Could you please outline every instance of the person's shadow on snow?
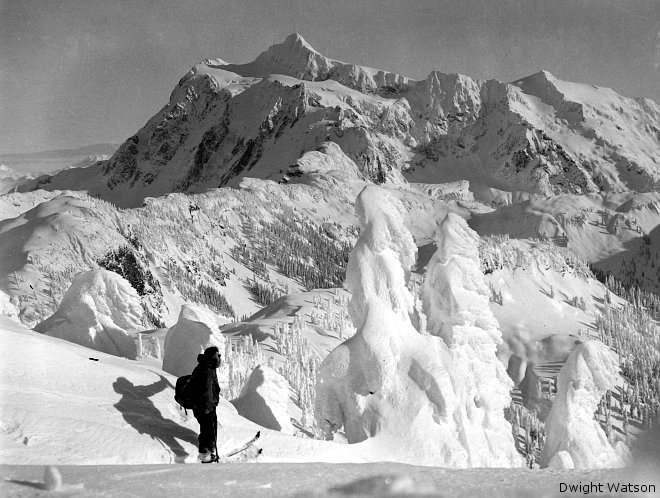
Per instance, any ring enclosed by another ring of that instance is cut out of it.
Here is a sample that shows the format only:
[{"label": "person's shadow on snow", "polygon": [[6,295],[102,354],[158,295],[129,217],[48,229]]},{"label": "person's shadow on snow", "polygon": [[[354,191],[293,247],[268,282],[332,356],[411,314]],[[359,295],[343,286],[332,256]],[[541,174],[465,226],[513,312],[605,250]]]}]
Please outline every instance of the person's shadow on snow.
[{"label": "person's shadow on snow", "polygon": [[150,385],[137,386],[124,377],[119,377],[113,384],[114,390],[123,397],[114,406],[122,415],[125,421],[141,434],[147,434],[171,450],[175,456],[175,461],[183,461],[188,455],[179,442],[179,440],[186,441],[196,446],[197,442],[197,434],[190,429],[182,426],[171,420],[164,418],[160,412],[149,398],[169,387],[173,387],[165,377],[159,374],[160,380]]}]

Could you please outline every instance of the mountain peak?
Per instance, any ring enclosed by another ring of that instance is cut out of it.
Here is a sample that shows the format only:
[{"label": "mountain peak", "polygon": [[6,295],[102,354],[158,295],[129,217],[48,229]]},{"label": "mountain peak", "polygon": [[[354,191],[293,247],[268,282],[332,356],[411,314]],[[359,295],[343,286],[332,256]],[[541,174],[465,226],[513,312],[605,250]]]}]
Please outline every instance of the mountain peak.
[{"label": "mountain peak", "polygon": [[537,72],[523,78],[514,81],[513,84],[517,86],[528,84],[537,83],[535,84],[544,83],[554,83],[559,80],[553,74],[546,70],[541,70]]},{"label": "mountain peak", "polygon": [[535,74],[539,77],[541,77],[547,80],[555,80],[557,79],[553,74],[546,70],[542,70]]},{"label": "mountain peak", "polygon": [[294,32],[289,34],[283,42],[272,45],[256,59],[258,60],[265,56],[274,56],[272,55],[283,56],[288,55],[289,57],[312,56],[316,56],[323,57],[320,53],[313,48],[300,34]]},{"label": "mountain peak", "polygon": [[290,33],[281,45],[296,46],[301,46],[307,48],[308,50],[316,52],[316,50],[299,34],[294,32]]},{"label": "mountain peak", "polygon": [[266,73],[277,73],[289,75],[304,80],[310,80],[325,79],[332,65],[331,61],[318,52],[298,33],[291,33],[282,43],[273,45],[257,57],[253,64]]}]

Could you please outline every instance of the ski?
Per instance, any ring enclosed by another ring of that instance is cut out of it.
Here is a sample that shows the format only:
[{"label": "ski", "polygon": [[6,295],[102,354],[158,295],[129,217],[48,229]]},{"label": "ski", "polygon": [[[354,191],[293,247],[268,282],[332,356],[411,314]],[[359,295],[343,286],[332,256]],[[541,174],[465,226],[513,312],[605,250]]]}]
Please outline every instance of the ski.
[{"label": "ski", "polygon": [[[260,431],[258,431],[254,437],[250,440],[245,443],[240,447],[232,451],[224,456],[228,458],[233,456],[245,450],[260,438]],[[261,449],[260,448],[259,453],[260,454],[261,453]]]},{"label": "ski", "polygon": [[[240,454],[250,448],[260,437],[260,430],[251,439],[239,447],[234,449],[229,452],[222,455],[216,455],[214,459],[207,462],[201,462],[204,463],[221,463],[225,462],[230,458]],[[259,456],[262,452],[262,448],[256,449],[255,457]]]}]

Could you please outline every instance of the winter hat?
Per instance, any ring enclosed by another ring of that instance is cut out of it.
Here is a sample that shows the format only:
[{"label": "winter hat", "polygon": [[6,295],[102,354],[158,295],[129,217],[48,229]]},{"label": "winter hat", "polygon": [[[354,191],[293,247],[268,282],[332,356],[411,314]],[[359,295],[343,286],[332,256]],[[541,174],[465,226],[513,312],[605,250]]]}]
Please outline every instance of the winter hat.
[{"label": "winter hat", "polygon": [[[198,355],[198,363],[205,364],[209,366],[214,368],[218,368],[221,363],[221,359],[218,348],[213,345],[205,350],[203,354]],[[216,359],[214,356],[217,352],[218,356]]]},{"label": "winter hat", "polygon": [[219,354],[219,350],[218,347],[214,346],[213,346],[206,348],[203,354],[206,358],[210,358],[214,356],[213,355],[217,353]]}]

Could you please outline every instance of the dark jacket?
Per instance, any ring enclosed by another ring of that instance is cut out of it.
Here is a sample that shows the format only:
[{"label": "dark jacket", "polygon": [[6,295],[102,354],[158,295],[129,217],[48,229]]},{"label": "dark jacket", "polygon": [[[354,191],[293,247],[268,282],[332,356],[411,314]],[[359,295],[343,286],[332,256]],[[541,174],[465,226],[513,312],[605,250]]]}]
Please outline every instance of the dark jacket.
[{"label": "dark jacket", "polygon": [[209,364],[208,358],[201,354],[197,356],[198,364],[193,371],[191,380],[192,396],[195,401],[194,411],[206,413],[215,409],[219,402],[220,390],[217,375],[216,366]]}]

